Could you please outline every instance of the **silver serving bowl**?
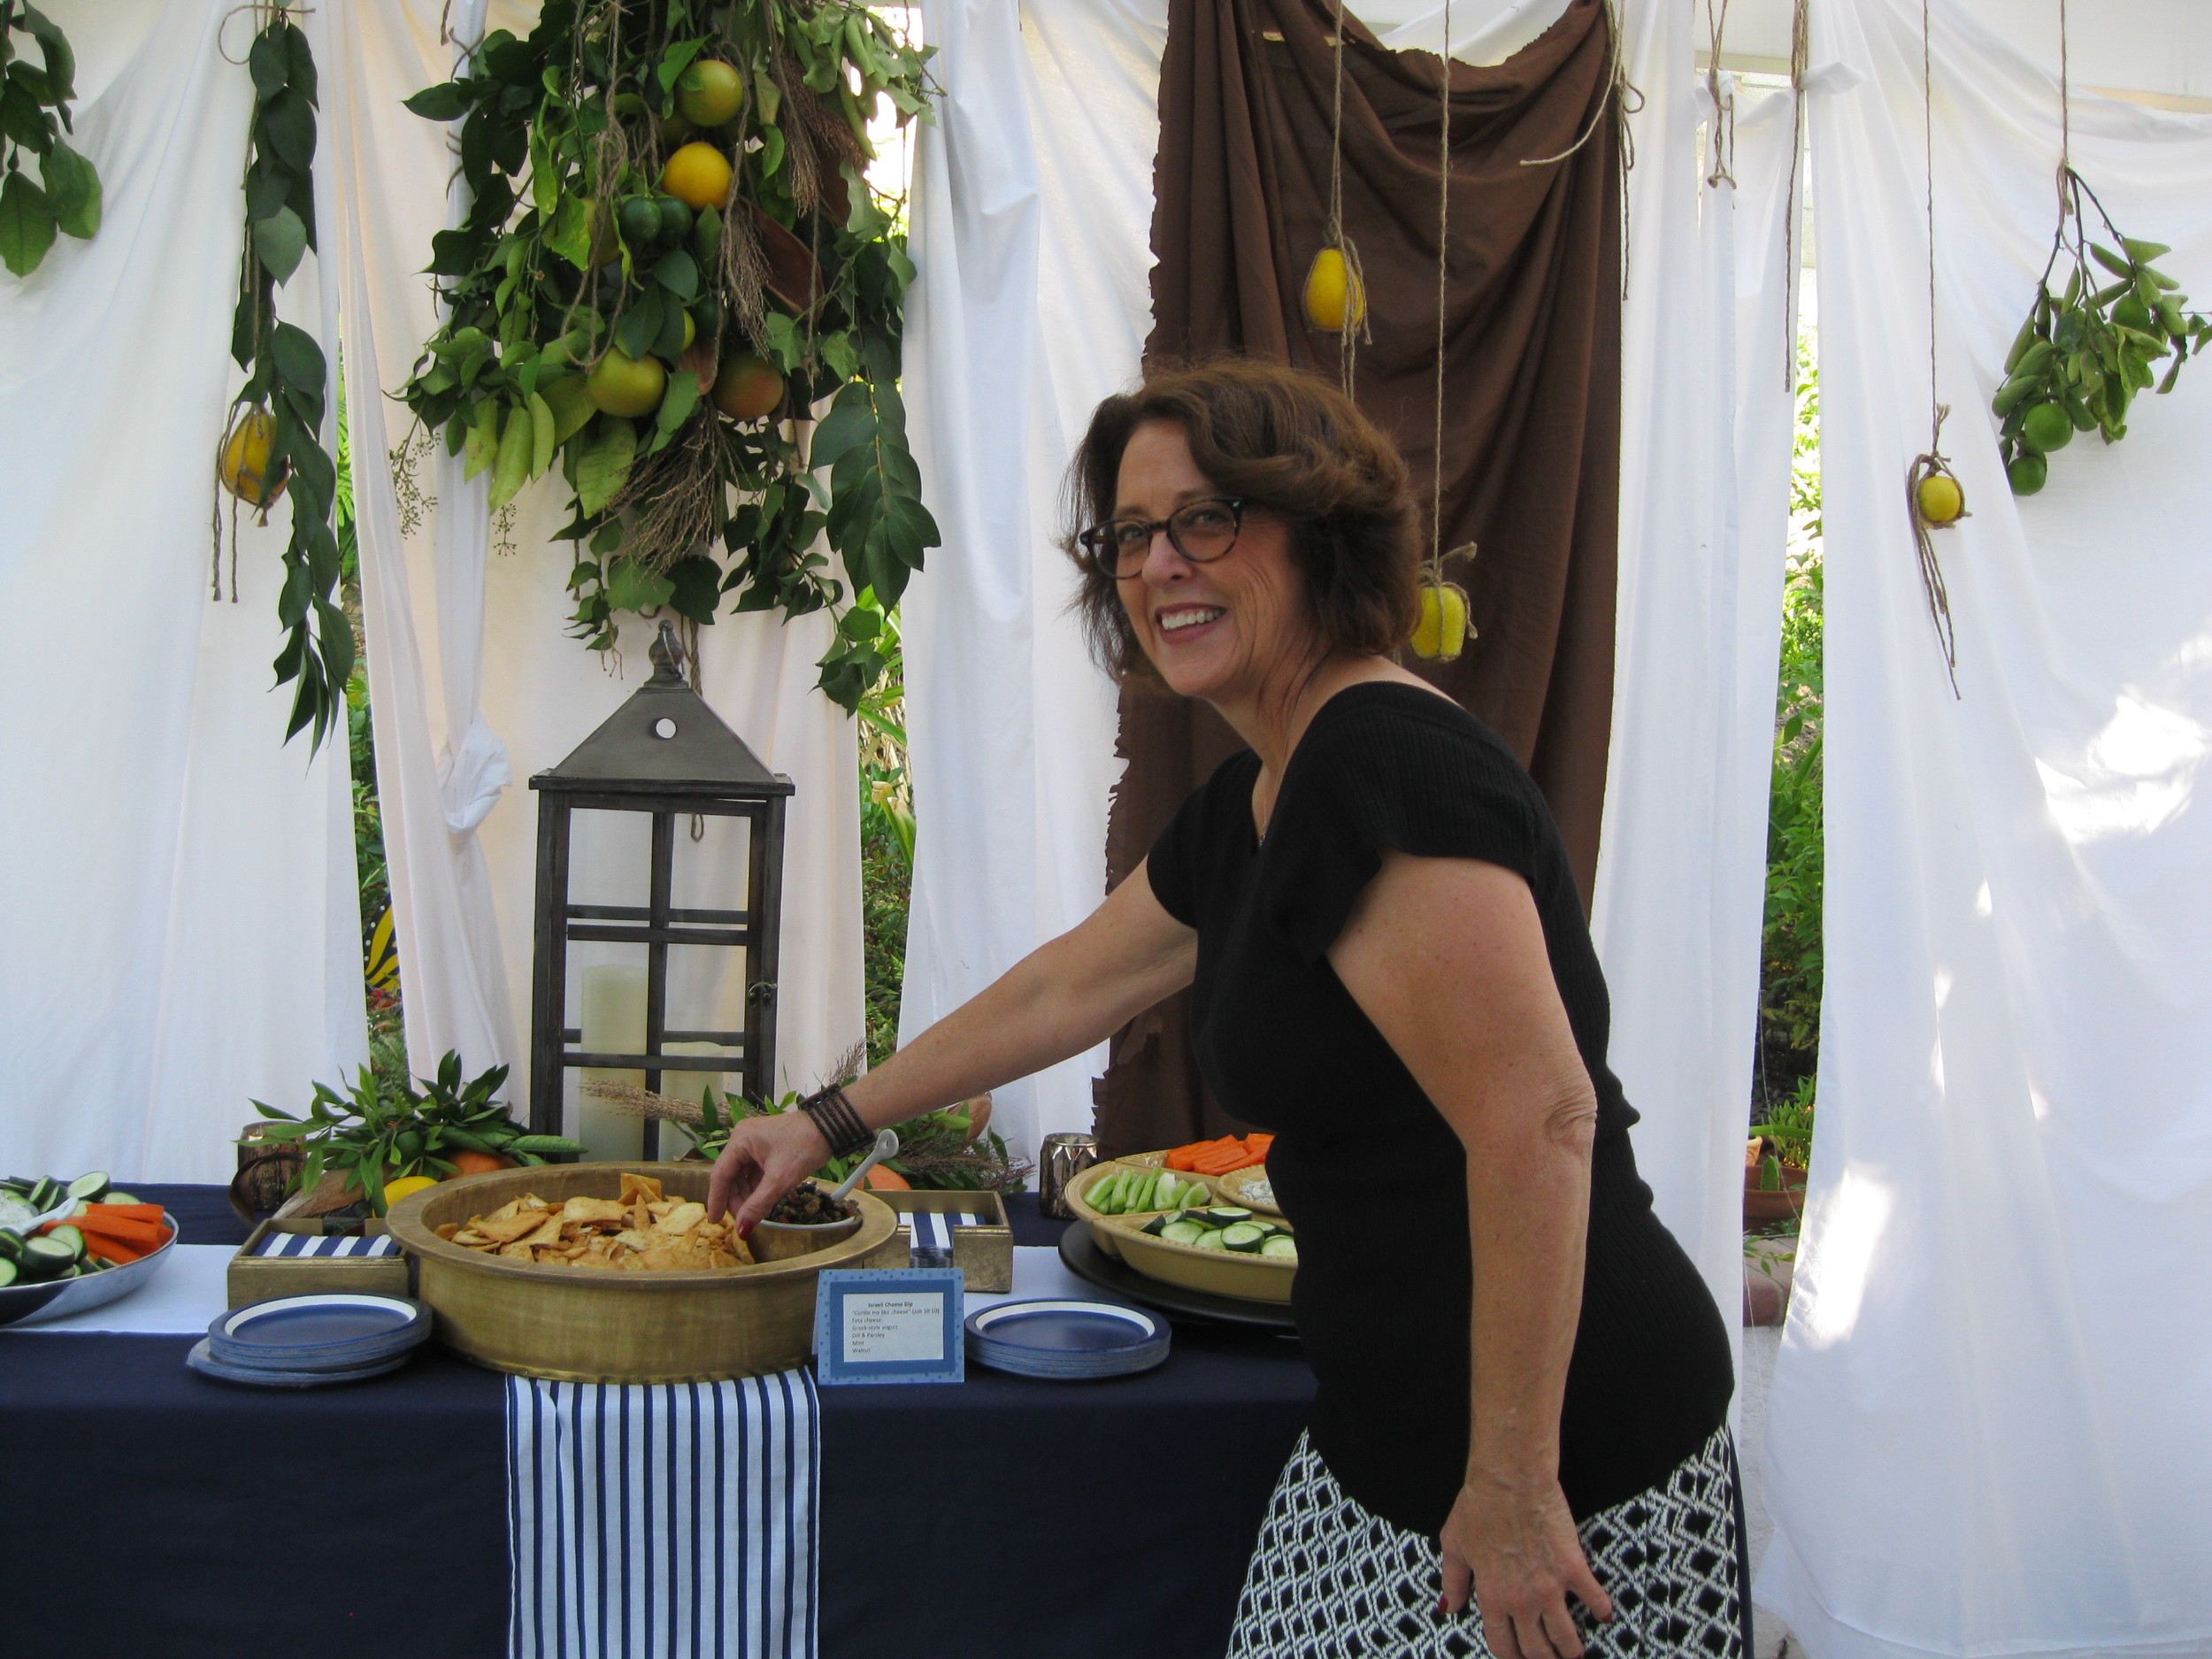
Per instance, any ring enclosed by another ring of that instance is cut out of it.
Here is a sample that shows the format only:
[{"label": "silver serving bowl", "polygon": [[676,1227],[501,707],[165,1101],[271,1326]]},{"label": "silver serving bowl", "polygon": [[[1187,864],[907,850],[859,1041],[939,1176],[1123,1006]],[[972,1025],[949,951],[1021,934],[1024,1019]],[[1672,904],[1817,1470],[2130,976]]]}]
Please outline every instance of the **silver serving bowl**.
[{"label": "silver serving bowl", "polygon": [[45,1323],[112,1302],[139,1289],[160,1270],[177,1244],[178,1232],[173,1217],[169,1217],[170,1239],[157,1249],[137,1261],[88,1275],[56,1280],[22,1282],[0,1289],[0,1327]]}]

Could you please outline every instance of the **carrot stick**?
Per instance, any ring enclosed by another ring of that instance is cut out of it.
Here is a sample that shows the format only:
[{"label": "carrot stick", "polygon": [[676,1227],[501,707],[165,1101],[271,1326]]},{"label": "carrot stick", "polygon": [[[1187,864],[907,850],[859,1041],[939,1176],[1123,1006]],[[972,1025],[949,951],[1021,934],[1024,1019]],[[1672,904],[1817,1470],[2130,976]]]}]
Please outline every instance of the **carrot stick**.
[{"label": "carrot stick", "polygon": [[165,1213],[162,1205],[149,1203],[124,1205],[102,1202],[93,1202],[86,1205],[86,1213],[94,1216],[108,1216],[158,1224],[163,1220]]},{"label": "carrot stick", "polygon": [[87,1248],[88,1253],[121,1265],[142,1259],[150,1252],[140,1250],[124,1243],[96,1235],[88,1236]]},{"label": "carrot stick", "polygon": [[84,1231],[143,1246],[157,1246],[166,1236],[166,1229],[157,1224],[125,1217],[112,1217],[87,1215],[55,1222],[53,1225],[74,1225]]}]

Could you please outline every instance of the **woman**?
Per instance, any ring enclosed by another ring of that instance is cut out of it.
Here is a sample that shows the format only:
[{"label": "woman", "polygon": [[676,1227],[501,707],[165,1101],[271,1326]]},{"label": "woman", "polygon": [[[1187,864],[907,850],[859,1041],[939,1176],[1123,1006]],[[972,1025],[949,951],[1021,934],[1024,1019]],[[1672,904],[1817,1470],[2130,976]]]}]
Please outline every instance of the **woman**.
[{"label": "woman", "polygon": [[1417,617],[1417,572],[1402,462],[1333,387],[1285,369],[1228,362],[1157,376],[1100,406],[1075,464],[1082,611],[1107,667],[1210,703],[1249,744],[1187,802],[1146,860],[1081,926],[1043,947],[870,1074],[790,1115],[743,1121],[717,1165],[709,1208],[749,1227],[793,1183],[871,1132],[1079,1054],[1170,993],[1193,987],[1192,1037],[1210,1084],[1231,1112],[1276,1132],[1270,1176],[1302,1244],[1295,1313],[1319,1386],[1311,1422],[1279,1486],[1246,1583],[1233,1656],[1741,1655],[1747,1609],[1725,1409],[1732,1386],[1725,1328],[1695,1269],[1654,1216],[1628,1144],[1633,1114],[1605,1064],[1607,997],[1557,831],[1528,775],[1486,726],[1390,660]]}]

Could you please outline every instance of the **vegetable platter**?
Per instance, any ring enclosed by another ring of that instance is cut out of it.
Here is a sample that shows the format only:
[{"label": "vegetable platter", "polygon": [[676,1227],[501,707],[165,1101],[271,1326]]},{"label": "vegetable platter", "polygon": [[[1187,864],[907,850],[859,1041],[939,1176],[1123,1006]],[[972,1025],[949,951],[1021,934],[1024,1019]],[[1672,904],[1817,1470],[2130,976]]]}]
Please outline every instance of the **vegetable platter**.
[{"label": "vegetable platter", "polygon": [[1285,1222],[1227,1201],[1220,1190],[1224,1178],[1186,1175],[1166,1167],[1166,1154],[1156,1153],[1094,1166],[1070,1184],[1069,1206],[1086,1221],[1100,1250],[1156,1280],[1217,1295],[1271,1303],[1288,1303],[1297,1265],[1295,1234]]},{"label": "vegetable platter", "polygon": [[96,1172],[65,1181],[51,1178],[11,1178],[0,1183],[0,1325],[39,1323],[110,1303],[136,1290],[159,1271],[176,1239],[176,1229],[160,1206],[142,1203],[132,1194],[112,1188],[105,1174]]},{"label": "vegetable platter", "polygon": [[[1084,1221],[1091,1223],[1102,1251],[1118,1259],[1120,1254],[1116,1232],[1095,1225],[1109,1217],[1131,1217],[1141,1223],[1165,1210],[1210,1202],[1217,1194],[1207,1177],[1169,1171],[1164,1166],[1164,1154],[1155,1152],[1100,1164],[1079,1173],[1066,1188],[1065,1198],[1070,1208]],[[1172,1193],[1164,1189],[1168,1179],[1176,1183]]]}]

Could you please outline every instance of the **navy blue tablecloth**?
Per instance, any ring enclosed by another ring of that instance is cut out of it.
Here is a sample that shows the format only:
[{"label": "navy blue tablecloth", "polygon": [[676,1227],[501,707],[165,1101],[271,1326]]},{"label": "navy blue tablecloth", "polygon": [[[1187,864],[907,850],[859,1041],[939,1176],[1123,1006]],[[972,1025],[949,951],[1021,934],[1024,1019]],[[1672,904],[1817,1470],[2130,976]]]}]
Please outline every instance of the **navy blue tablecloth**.
[{"label": "navy blue tablecloth", "polygon": [[[197,1377],[182,1363],[193,1338],[22,1334],[0,1337],[0,1433],[12,1490],[58,1506],[49,1548],[0,1550],[0,1601],[19,1632],[44,1632],[83,1659],[161,1651],[166,1659],[299,1653],[327,1659],[496,1659],[505,1652],[508,1588],[503,1378],[427,1349],[401,1371],[355,1387],[298,1394],[243,1389]],[[1276,1336],[1179,1322],[1170,1361],[1145,1376],[1090,1384],[1043,1383],[975,1369],[965,1384],[824,1389],[819,1588],[823,1659],[1212,1659],[1223,1650],[1242,1572],[1271,1484],[1302,1424],[1313,1384],[1294,1341]],[[242,1242],[244,1233],[217,1187],[135,1186],[134,1192],[170,1207],[186,1242]],[[1060,1231],[1024,1198],[1011,1204],[1018,1243],[1050,1244]]]}]

